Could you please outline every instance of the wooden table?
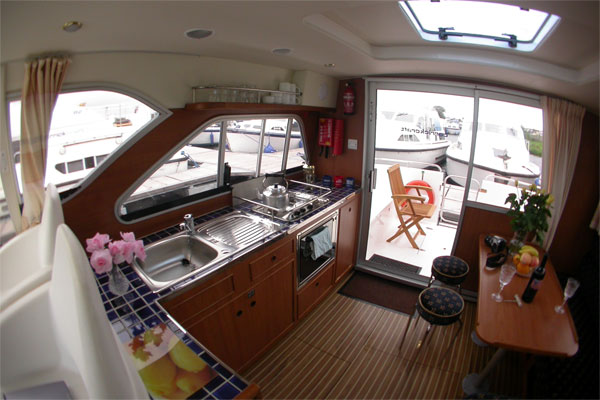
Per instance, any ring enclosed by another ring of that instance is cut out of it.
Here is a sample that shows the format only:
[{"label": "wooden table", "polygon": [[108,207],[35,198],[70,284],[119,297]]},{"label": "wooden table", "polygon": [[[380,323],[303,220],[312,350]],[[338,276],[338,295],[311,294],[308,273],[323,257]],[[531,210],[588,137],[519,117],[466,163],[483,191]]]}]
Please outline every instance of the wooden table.
[{"label": "wooden table", "polygon": [[[525,303],[519,308],[515,302],[495,302],[490,296],[499,290],[499,281],[500,267],[490,270],[485,267],[487,256],[491,251],[484,243],[485,233],[479,236],[479,289],[477,311],[476,334],[482,341],[499,349],[481,373],[468,375],[463,382],[463,388],[468,395],[480,390],[482,384],[507,349],[511,350],[540,355],[564,357],[573,356],[578,350],[578,337],[568,306],[564,314],[559,314],[554,311],[555,306],[562,303],[563,291],[550,260],[546,263],[546,274],[541,287],[531,303]],[[522,295],[530,278],[515,275],[510,283],[503,289],[502,294],[505,300],[513,300],[515,294]],[[544,255],[540,248],[540,259]]]}]

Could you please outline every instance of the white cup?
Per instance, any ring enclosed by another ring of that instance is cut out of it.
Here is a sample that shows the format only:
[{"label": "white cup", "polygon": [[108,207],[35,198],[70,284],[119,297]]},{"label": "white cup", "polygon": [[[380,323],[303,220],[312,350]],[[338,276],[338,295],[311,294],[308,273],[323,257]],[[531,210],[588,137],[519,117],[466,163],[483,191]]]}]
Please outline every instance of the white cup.
[{"label": "white cup", "polygon": [[283,94],[281,93],[274,93],[274,103],[277,104],[282,104],[283,102]]},{"label": "white cup", "polygon": [[287,82],[280,82],[279,85],[279,90],[282,91],[291,91],[291,86],[290,88],[291,83]]},{"label": "white cup", "polygon": [[270,95],[266,96],[263,96],[262,98],[262,102],[268,104],[273,104],[275,101],[275,97]]}]

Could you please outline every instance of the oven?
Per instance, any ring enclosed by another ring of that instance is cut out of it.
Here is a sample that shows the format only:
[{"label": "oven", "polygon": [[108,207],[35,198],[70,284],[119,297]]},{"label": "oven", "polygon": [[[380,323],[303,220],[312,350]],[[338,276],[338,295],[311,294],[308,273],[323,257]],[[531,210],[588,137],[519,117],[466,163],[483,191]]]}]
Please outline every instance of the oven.
[{"label": "oven", "polygon": [[306,283],[321,270],[335,260],[337,240],[338,210],[322,219],[319,223],[297,235],[297,267],[298,289]]}]

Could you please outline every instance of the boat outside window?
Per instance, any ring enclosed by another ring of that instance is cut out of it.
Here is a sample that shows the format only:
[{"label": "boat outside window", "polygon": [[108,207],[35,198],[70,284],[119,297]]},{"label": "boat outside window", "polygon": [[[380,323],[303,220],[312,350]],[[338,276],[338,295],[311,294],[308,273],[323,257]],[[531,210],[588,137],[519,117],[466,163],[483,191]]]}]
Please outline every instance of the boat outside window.
[{"label": "boat outside window", "polygon": [[[186,144],[172,153],[137,187],[125,199],[119,207],[121,216],[125,221],[130,221],[185,204],[200,201],[207,197],[229,190],[228,184],[234,184],[269,173],[274,173],[301,167],[305,156],[303,146],[302,133],[298,121],[291,116],[271,117],[249,117],[237,116],[213,121],[197,130]],[[230,167],[230,182],[225,182],[225,164]]]},{"label": "boat outside window", "polygon": [[[118,148],[129,138],[141,130],[153,119],[158,116],[158,111],[130,96],[117,92],[105,90],[87,90],[59,94],[56,105],[53,112],[49,134],[45,184],[54,183],[60,192],[73,187],[92,172],[107,156]],[[9,102],[10,137],[13,144],[13,156],[19,189],[22,193],[20,161],[21,101],[17,100]]]}]

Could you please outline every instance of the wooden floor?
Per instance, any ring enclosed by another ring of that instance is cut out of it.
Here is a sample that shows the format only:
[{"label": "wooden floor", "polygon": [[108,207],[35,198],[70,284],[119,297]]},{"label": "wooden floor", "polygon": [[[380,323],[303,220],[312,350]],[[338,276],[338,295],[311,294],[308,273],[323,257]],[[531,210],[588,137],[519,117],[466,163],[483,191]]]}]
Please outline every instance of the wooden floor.
[{"label": "wooden floor", "polygon": [[[408,319],[406,315],[341,295],[333,293],[301,322],[269,352],[244,373],[246,379],[259,385],[263,397],[267,399],[278,398],[326,399],[331,398],[392,399],[464,398],[461,381],[469,373],[481,371],[496,349],[479,347],[472,342],[470,336],[475,324],[476,305],[468,302],[462,320],[466,323],[448,355],[441,359],[459,324],[435,328],[415,363],[416,345],[425,331],[427,324],[421,319],[416,332],[412,324],[401,354],[398,347]],[[523,362],[518,354],[508,353],[492,375],[490,391],[522,398]]]}]

